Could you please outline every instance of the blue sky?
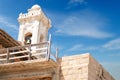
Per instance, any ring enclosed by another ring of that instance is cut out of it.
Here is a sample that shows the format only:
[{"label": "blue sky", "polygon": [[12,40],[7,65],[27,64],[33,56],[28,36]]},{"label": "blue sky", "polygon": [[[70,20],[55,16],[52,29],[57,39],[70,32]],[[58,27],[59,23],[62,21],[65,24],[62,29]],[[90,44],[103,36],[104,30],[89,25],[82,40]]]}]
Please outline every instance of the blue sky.
[{"label": "blue sky", "polygon": [[17,20],[19,13],[27,13],[27,10],[31,8],[34,4],[36,4],[40,5],[42,9],[45,13],[51,20],[52,24],[52,28],[48,32],[52,34],[52,49],[55,49],[55,47],[59,47],[59,56],[65,56],[77,54],[87,53],[87,52],[91,53],[97,61],[98,61],[114,76],[116,80],[120,80],[120,73],[119,75],[120,69],[120,19],[120,1],[118,0],[1,0],[0,3],[0,28],[4,29],[4,30],[17,40],[18,34],[19,24]]}]

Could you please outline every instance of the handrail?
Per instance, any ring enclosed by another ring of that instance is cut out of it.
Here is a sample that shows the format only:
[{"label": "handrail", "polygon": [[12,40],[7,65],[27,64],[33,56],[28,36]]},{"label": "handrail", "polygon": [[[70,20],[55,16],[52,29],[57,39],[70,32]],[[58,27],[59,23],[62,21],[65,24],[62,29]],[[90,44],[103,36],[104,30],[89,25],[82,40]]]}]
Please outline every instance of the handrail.
[{"label": "handrail", "polygon": [[10,63],[12,59],[13,60],[16,61],[14,60],[19,59],[20,62],[21,60],[21,59],[25,58],[25,61],[27,57],[27,60],[32,60],[30,59],[34,60],[33,57],[35,57],[35,59],[40,59],[36,57],[44,55],[47,57],[45,57],[47,61],[48,60],[49,61],[52,55],[56,60],[57,62],[58,56],[58,49],[56,49],[56,54],[51,53],[51,34],[49,37],[49,41],[41,42],[37,44],[31,44],[22,46],[18,46],[4,49],[0,49],[0,52],[2,53],[3,51],[3,54],[1,54],[0,55],[0,62],[3,61],[7,60],[6,61],[6,63]]},{"label": "handrail", "polygon": [[[29,52],[29,50],[22,50],[24,51],[15,52],[11,52],[10,55],[12,55],[22,53]],[[47,47],[43,47],[45,48],[39,48],[32,50],[32,52],[36,51],[47,50]],[[0,54],[0,56],[6,56],[8,54],[6,53],[4,54]]]},{"label": "handrail", "polygon": [[28,47],[31,45],[31,47],[34,46],[41,45],[48,44],[48,41],[44,42],[41,42],[37,44],[32,44],[21,46],[13,47],[9,48],[10,50],[15,49]]},{"label": "handrail", "polygon": [[13,59],[17,59],[27,57],[29,57],[29,55],[24,55],[26,56],[20,56],[9,58],[9,60]]}]

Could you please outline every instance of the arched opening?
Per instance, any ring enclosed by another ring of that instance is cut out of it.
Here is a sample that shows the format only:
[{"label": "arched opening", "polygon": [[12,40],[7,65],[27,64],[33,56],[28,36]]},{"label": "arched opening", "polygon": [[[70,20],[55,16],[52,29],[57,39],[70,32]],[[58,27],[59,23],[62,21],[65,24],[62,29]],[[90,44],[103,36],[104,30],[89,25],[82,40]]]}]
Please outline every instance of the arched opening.
[{"label": "arched opening", "polygon": [[25,40],[24,44],[31,44],[32,40],[31,42],[32,35],[33,34],[29,32],[25,34]]}]

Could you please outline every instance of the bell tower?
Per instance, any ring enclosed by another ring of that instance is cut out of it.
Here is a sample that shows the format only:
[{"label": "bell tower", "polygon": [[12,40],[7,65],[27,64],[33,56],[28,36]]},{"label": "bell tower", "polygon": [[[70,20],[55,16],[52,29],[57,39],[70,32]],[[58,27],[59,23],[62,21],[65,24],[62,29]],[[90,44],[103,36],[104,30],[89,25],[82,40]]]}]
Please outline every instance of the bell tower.
[{"label": "bell tower", "polygon": [[35,5],[30,9],[28,9],[28,13],[23,13],[25,14],[21,13],[19,14],[18,21],[20,25],[19,30],[18,41],[20,41],[22,45],[24,45],[28,43],[28,39],[30,44],[35,44],[39,43],[43,41],[46,41],[48,33],[49,28],[51,27],[51,23],[50,21],[45,15],[41,9],[39,5]]}]

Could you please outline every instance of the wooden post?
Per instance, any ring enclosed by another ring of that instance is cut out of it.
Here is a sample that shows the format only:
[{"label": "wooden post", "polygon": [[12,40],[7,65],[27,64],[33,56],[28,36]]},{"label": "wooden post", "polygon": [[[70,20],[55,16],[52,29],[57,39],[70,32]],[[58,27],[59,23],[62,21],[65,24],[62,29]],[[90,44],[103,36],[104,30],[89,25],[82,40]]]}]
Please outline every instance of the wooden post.
[{"label": "wooden post", "polygon": [[31,43],[29,46],[29,55],[28,60],[31,60],[31,55],[32,57],[31,50]]},{"label": "wooden post", "polygon": [[48,49],[47,60],[51,59],[50,58],[51,46],[51,33],[49,36],[49,43],[48,41],[49,46],[48,44]]},{"label": "wooden post", "polygon": [[9,48],[7,48],[7,54],[6,59],[7,57],[6,63],[9,63]]},{"label": "wooden post", "polygon": [[56,62],[58,59],[58,48],[56,48]]}]

